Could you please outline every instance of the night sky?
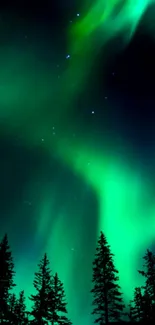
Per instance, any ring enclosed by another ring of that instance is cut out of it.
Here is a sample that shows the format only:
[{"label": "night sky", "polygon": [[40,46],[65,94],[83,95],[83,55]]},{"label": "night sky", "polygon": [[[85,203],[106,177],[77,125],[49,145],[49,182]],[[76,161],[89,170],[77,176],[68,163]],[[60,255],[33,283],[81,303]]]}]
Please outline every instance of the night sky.
[{"label": "night sky", "polygon": [[[57,272],[64,283],[68,304],[69,315],[74,325],[90,325],[92,264],[97,239],[100,229],[104,232],[115,256],[115,262],[120,274],[120,281],[126,304],[132,296],[134,287],[142,284],[140,276],[137,271],[142,265],[141,259],[147,248],[155,249],[155,66],[155,25],[154,20],[155,6],[146,0],[108,0],[87,1],[82,5],[77,1],[57,1],[55,5],[46,0],[40,5],[27,1],[23,3],[16,1],[12,4],[7,1],[0,8],[0,151],[0,237],[7,231],[15,263],[17,292],[24,289],[27,297],[33,292],[33,280],[37,265],[43,254],[47,252],[53,272]],[[27,306],[32,306],[27,298]]]}]

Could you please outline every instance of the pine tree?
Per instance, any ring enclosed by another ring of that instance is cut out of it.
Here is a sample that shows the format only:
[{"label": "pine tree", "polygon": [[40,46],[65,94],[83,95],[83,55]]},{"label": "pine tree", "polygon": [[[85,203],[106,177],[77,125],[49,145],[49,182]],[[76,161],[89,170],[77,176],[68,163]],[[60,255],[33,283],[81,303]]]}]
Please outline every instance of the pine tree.
[{"label": "pine tree", "polygon": [[145,262],[144,266],[143,264],[144,270],[140,271],[138,271],[144,278],[145,276],[146,282],[144,288],[148,290],[147,291],[151,298],[154,303],[155,301],[155,255],[150,251],[148,249],[144,257],[143,258]]},{"label": "pine tree", "polygon": [[151,318],[150,315],[153,315],[152,304],[151,298],[150,297],[146,289],[143,294],[142,301],[142,319],[145,324],[148,323]]},{"label": "pine tree", "polygon": [[57,273],[56,273],[52,281],[52,289],[49,295],[50,305],[50,317],[49,319],[52,325],[58,325],[56,324],[65,325],[70,325],[72,324],[68,318],[67,315],[67,306],[65,294],[63,284],[60,280]]},{"label": "pine tree", "polygon": [[99,323],[100,325],[109,323],[109,321],[120,321],[123,314],[124,304],[123,305],[122,295],[118,281],[119,281],[118,272],[114,266],[113,257],[114,256],[111,252],[110,246],[108,244],[106,238],[102,232],[101,232],[96,250],[95,258],[93,264],[93,277],[92,281],[94,286],[91,291],[93,295],[93,301],[94,309],[92,313],[94,315],[96,315],[95,323]]},{"label": "pine tree", "polygon": [[31,295],[29,299],[33,301],[34,303],[31,314],[34,317],[33,324],[41,325],[47,323],[47,321],[49,317],[49,300],[48,296],[51,291],[51,272],[49,268],[49,261],[46,254],[45,254],[43,258],[38,265],[39,271],[35,273],[34,283],[34,288],[35,288],[37,292],[35,295]]},{"label": "pine tree", "polygon": [[15,273],[14,270],[14,266],[12,256],[8,242],[8,238],[6,233],[0,244],[0,319],[2,322],[8,318],[9,308],[9,299],[10,291],[15,285],[13,279]]},{"label": "pine tree", "polygon": [[129,319],[129,320],[131,323],[135,321],[134,312],[134,308],[132,299],[129,303],[128,307],[128,311],[127,315]]},{"label": "pine tree", "polygon": [[10,295],[9,300],[9,316],[10,324],[16,324],[17,319],[16,318],[16,309],[17,299],[15,294],[14,293]]},{"label": "pine tree", "polygon": [[149,313],[149,320],[154,321],[155,321],[155,255],[149,250],[148,249],[144,257],[143,258],[145,262],[143,266],[144,268],[145,269],[141,271],[137,271],[145,278],[145,284],[143,287],[144,291],[143,304],[143,308],[147,309],[147,313]]},{"label": "pine tree", "polygon": [[16,302],[15,310],[17,322],[15,323],[19,325],[23,325],[27,324],[28,321],[26,315],[26,307],[25,300],[24,291],[21,291],[19,294],[19,298]]},{"label": "pine tree", "polygon": [[15,311],[17,299],[15,293],[14,293],[10,295],[9,300],[9,307],[11,308],[9,308],[11,313],[14,313]]},{"label": "pine tree", "polygon": [[140,287],[136,287],[134,291],[134,298],[132,302],[133,303],[132,310],[132,320],[138,322],[140,322],[142,320],[143,316],[143,296],[141,290],[141,288]]}]

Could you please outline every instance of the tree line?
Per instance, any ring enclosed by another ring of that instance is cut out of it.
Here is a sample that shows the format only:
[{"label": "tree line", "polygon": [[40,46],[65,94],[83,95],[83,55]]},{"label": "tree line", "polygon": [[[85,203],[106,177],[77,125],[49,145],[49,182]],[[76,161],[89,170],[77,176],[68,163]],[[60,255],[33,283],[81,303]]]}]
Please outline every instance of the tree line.
[{"label": "tree line", "polygon": [[[133,299],[126,307],[123,301],[123,296],[119,282],[119,273],[114,264],[114,256],[103,232],[101,232],[98,239],[95,256],[92,267],[92,314],[94,318],[94,322],[100,325],[113,323],[125,323],[124,317],[128,317],[128,323],[136,323],[155,324],[155,255],[148,249],[143,257],[144,263],[143,270],[138,271],[145,280],[144,286],[135,288],[133,295]],[[53,325],[73,325],[68,315],[66,297],[63,284],[59,278],[58,273],[52,274],[49,261],[46,252],[38,265],[38,270],[34,275],[34,279],[33,283],[35,290],[35,294],[31,294],[28,298],[32,301],[32,306],[31,311],[26,310],[25,295],[23,289],[17,297],[13,290],[16,285],[14,281],[15,272],[13,259],[8,240],[7,234],[5,234],[0,244],[0,324],[29,325],[29,324],[44,325],[50,324]],[[126,272],[125,265],[124,272]]]}]

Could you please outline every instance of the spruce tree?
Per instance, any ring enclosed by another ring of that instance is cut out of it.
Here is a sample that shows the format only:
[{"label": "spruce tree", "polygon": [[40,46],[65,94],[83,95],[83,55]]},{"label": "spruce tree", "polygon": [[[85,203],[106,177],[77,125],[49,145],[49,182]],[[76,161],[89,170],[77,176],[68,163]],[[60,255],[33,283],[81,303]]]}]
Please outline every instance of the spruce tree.
[{"label": "spruce tree", "polygon": [[133,304],[132,309],[131,307],[132,313],[132,320],[138,322],[142,321],[143,317],[143,297],[142,292],[140,287],[136,287],[134,291],[134,297],[132,302]]},{"label": "spruce tree", "polygon": [[13,279],[15,274],[14,269],[14,265],[11,251],[8,242],[8,238],[6,233],[0,244],[0,319],[2,322],[6,320],[7,320],[9,312],[9,299],[10,291],[15,285]]},{"label": "spruce tree", "polygon": [[133,302],[132,299],[129,303],[128,307],[128,311],[127,315],[129,319],[129,320],[131,323],[135,321],[134,310]]},{"label": "spruce tree", "polygon": [[142,297],[142,320],[145,324],[149,322],[153,315],[152,304],[151,298],[150,297],[147,291],[148,290],[145,290]]},{"label": "spruce tree", "polygon": [[146,281],[144,288],[145,289],[146,289],[151,298],[153,303],[155,303],[155,255],[149,250],[147,250],[147,251],[144,257],[143,256],[144,261],[145,261],[143,266],[144,268],[144,270],[138,271],[145,279]]},{"label": "spruce tree", "polygon": [[15,294],[14,293],[10,295],[9,300],[9,316],[10,324],[16,324],[17,319],[16,316],[16,311],[17,299]]},{"label": "spruce tree", "polygon": [[144,260],[144,266],[143,264],[144,270],[138,271],[145,279],[145,284],[143,287],[144,291],[143,304],[143,308],[147,309],[147,313],[149,313],[149,320],[151,321],[155,321],[155,255],[149,250],[147,250],[146,253],[143,258]]},{"label": "spruce tree", "polygon": [[105,235],[101,232],[98,242],[96,250],[95,258],[93,262],[93,278],[92,280],[93,284],[93,288],[91,291],[93,295],[93,304],[94,308],[92,314],[96,316],[95,323],[99,323],[100,325],[109,323],[109,321],[120,321],[123,314],[124,304],[123,305],[122,295],[118,281],[119,281],[118,272],[114,266],[113,257],[114,256],[111,252],[111,249],[107,242]]},{"label": "spruce tree", "polygon": [[56,273],[53,278],[52,281],[52,289],[49,295],[50,305],[50,317],[49,319],[52,325],[58,325],[56,324],[65,325],[70,325],[72,324],[68,318],[67,315],[67,305],[65,293],[64,289],[63,284],[60,280],[57,273]]},{"label": "spruce tree", "polygon": [[30,314],[34,317],[33,324],[42,325],[42,324],[46,324],[48,319],[49,319],[49,294],[51,291],[51,271],[49,267],[49,261],[46,254],[45,254],[43,258],[40,262],[38,266],[39,270],[35,274],[34,283],[34,287],[36,290],[36,294],[31,296],[29,299],[34,302],[31,313]]},{"label": "spruce tree", "polygon": [[10,295],[9,300],[10,312],[13,313],[15,312],[16,305],[17,299],[15,293],[14,293]]},{"label": "spruce tree", "polygon": [[28,323],[28,321],[26,315],[26,307],[25,300],[24,291],[21,291],[19,294],[19,299],[17,299],[15,308],[16,320],[17,318],[16,324],[20,325],[24,325]]}]

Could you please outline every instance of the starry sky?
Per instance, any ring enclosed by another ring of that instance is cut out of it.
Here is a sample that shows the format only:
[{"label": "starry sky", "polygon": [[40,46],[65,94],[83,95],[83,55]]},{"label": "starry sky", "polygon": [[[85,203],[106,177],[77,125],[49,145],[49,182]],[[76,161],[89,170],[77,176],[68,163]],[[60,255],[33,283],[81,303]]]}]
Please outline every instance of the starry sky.
[{"label": "starry sky", "polygon": [[[85,1],[84,5],[76,1],[58,1],[54,4],[47,0],[41,5],[37,4],[32,7],[30,0],[23,3],[16,1],[12,4],[8,1],[2,2],[0,10],[0,130],[0,236],[7,232],[15,261],[17,292],[24,288],[27,297],[33,292],[33,279],[39,259],[47,252],[53,272],[57,271],[65,287],[68,303],[68,311],[73,324],[87,325],[91,323],[91,289],[92,263],[98,234],[100,230],[104,231],[115,255],[115,262],[120,274],[120,281],[126,303],[131,298],[134,287],[142,284],[137,271],[142,265],[141,259],[146,248],[155,249],[155,204],[154,200],[155,164],[155,131],[154,127],[155,119],[155,58],[154,21],[155,9],[153,4],[146,0],[127,0],[123,2],[119,0],[111,0]],[[27,307],[31,304],[27,298]]]}]

